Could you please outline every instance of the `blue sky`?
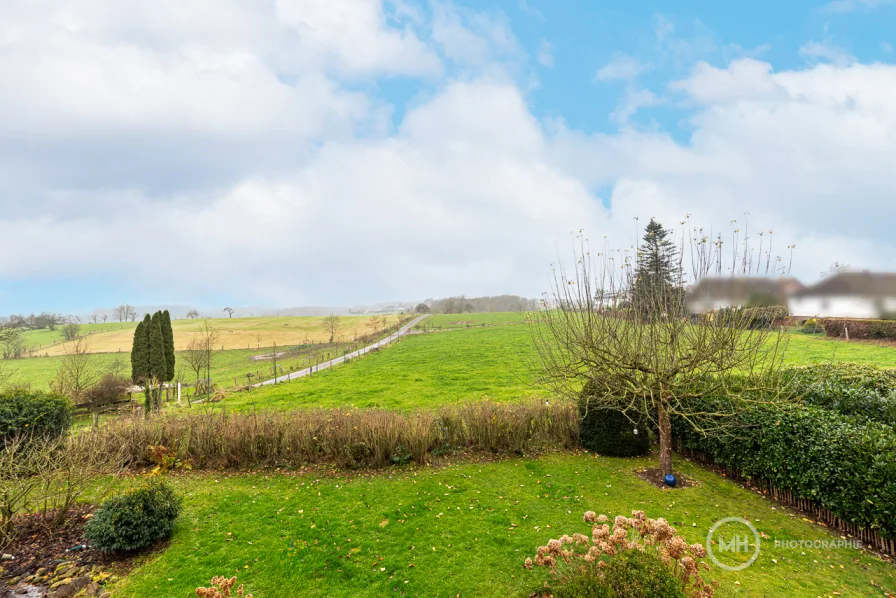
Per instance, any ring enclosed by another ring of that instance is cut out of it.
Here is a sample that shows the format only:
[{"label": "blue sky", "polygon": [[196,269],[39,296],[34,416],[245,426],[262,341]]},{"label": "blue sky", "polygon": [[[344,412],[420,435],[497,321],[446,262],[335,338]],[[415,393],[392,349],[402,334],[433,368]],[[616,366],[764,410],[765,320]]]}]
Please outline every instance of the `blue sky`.
[{"label": "blue sky", "polygon": [[895,270],[896,252],[890,231],[896,176],[890,173],[896,154],[896,2],[881,0],[782,3],[505,1],[391,0],[257,0],[123,0],[117,3],[11,0],[0,23],[0,111],[0,313],[50,310],[83,314],[123,302],[220,308],[223,304],[263,306],[341,305],[464,294],[516,293],[536,296],[546,289],[552,261],[573,230],[622,248],[632,243],[639,222],[655,217],[674,227],[689,213],[702,225],[721,231],[748,212],[753,230],[775,231],[776,251],[796,244],[793,274],[810,283],[834,260],[860,268]]}]

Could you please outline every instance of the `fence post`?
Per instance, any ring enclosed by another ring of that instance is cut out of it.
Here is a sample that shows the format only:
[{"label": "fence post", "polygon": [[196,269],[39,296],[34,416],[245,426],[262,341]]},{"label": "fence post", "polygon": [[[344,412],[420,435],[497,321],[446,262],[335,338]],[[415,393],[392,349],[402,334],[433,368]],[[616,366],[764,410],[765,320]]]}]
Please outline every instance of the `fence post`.
[{"label": "fence post", "polygon": [[177,401],[179,405],[181,402],[181,382],[177,382]]}]

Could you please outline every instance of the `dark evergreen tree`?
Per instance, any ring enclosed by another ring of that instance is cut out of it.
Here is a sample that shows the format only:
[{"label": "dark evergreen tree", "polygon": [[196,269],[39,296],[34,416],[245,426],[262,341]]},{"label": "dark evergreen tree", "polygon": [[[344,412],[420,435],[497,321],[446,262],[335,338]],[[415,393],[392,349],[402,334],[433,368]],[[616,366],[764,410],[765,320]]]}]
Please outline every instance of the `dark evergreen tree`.
[{"label": "dark evergreen tree", "polygon": [[161,400],[160,396],[161,390],[161,382],[167,380],[167,363],[166,350],[162,328],[162,317],[161,312],[157,312],[151,317],[149,339],[149,361],[150,377],[159,384],[156,389],[155,403],[154,408],[158,409],[161,405]]},{"label": "dark evergreen tree", "polygon": [[169,311],[166,310],[161,313],[161,321],[163,340],[164,338],[166,361],[166,369],[167,375],[163,380],[167,382],[172,381],[175,375],[175,363],[176,359],[174,346],[173,333]]},{"label": "dark evergreen tree", "polygon": [[679,250],[670,238],[671,231],[665,229],[659,222],[652,219],[645,229],[642,245],[638,248],[636,276],[632,286],[632,302],[635,309],[650,318],[652,313],[658,312],[677,311],[683,299],[682,276]]},{"label": "dark evergreen tree", "polygon": [[148,323],[145,319],[138,324],[134,333],[131,355],[132,373],[132,379],[135,384],[140,384],[148,377],[149,371],[149,348]]}]

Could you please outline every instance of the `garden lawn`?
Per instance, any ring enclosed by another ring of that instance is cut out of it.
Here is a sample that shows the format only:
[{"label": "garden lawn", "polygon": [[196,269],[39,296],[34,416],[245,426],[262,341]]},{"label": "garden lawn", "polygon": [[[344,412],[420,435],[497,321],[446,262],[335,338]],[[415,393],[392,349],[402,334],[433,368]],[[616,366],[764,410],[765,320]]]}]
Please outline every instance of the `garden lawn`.
[{"label": "garden lawn", "polygon": [[[443,404],[486,397],[495,400],[515,400],[529,396],[547,396],[547,392],[534,384],[530,366],[538,361],[527,325],[508,325],[442,331],[407,336],[397,344],[313,376],[244,393],[231,394],[221,405],[231,409],[322,407],[346,406],[408,409],[417,407],[432,408]],[[896,348],[794,334],[790,336],[785,360],[790,366],[831,361],[852,361],[888,367],[896,367]]]},{"label": "garden lawn", "polygon": [[306,596],[527,596],[550,577],[544,569],[523,570],[523,560],[549,539],[591,529],[582,520],[583,511],[629,515],[633,509],[644,510],[649,517],[666,517],[689,542],[704,543],[709,527],[722,517],[737,516],[751,521],[763,536],[759,560],[742,572],[726,572],[714,566],[707,576],[722,583],[717,596],[879,596],[896,591],[896,567],[855,549],[775,548],[775,540],[836,540],[836,536],[711,472],[679,459],[677,468],[699,482],[699,486],[664,492],[634,476],[632,469],[653,464],[655,459],[620,460],[583,454],[555,453],[536,459],[515,458],[493,463],[450,465],[446,467],[402,468],[351,477],[269,474],[190,474],[174,477],[172,481],[185,495],[185,508],[169,546],[139,566],[111,590],[117,598],[187,597],[216,575],[235,576],[258,598]]}]

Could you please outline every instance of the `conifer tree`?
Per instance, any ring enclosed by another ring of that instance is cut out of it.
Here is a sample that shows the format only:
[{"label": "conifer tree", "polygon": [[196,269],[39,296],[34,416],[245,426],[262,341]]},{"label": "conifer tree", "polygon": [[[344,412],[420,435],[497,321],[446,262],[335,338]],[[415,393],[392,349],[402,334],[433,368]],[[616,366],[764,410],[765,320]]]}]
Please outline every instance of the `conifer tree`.
[{"label": "conifer tree", "polygon": [[638,248],[636,276],[632,289],[633,307],[640,312],[652,312],[657,309],[677,311],[678,304],[683,299],[682,278],[679,250],[669,237],[671,233],[655,220],[651,219],[645,230],[642,245]]},{"label": "conifer tree", "polygon": [[150,377],[159,385],[156,389],[156,394],[154,407],[158,409],[160,405],[161,382],[167,380],[167,366],[166,349],[162,329],[162,319],[161,312],[157,312],[151,317],[149,339],[149,363]]},{"label": "conifer tree", "polygon": [[165,309],[161,314],[162,333],[165,345],[166,365],[167,376],[163,380],[169,382],[173,380],[175,375],[175,363],[176,359],[174,346],[173,333],[169,311]]},{"label": "conifer tree", "polygon": [[132,379],[135,384],[142,384],[144,389],[145,401],[144,409],[147,417],[152,406],[151,399],[151,395],[150,348],[150,334],[151,320],[148,314],[144,318],[138,325],[135,331],[131,354],[132,372]]}]

